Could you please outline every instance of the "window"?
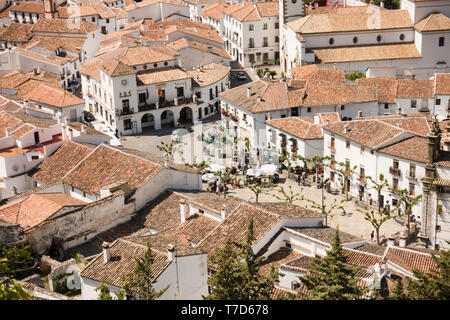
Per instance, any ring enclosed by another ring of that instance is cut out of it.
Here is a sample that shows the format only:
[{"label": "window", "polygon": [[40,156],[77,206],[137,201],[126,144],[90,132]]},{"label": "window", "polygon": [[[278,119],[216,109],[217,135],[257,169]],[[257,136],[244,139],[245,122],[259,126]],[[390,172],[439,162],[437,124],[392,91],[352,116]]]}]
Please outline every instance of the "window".
[{"label": "window", "polygon": [[285,245],[287,248],[291,248],[291,244],[288,242],[286,242]]},{"label": "window", "polygon": [[92,22],[95,22],[95,17],[92,17]]},{"label": "window", "polygon": [[357,44],[356,43],[358,42],[358,38],[356,37],[353,38],[353,43]]},{"label": "window", "polygon": [[380,36],[379,34],[377,37],[377,42],[381,42],[382,38],[381,34]]},{"label": "window", "polygon": [[249,61],[250,63],[254,63],[255,61],[255,55],[254,54],[250,54],[249,57]]},{"label": "window", "polygon": [[405,38],[405,35],[403,34],[400,35],[400,39],[402,42]]},{"label": "window", "polygon": [[307,107],[307,112],[310,113],[311,111],[311,107]]},{"label": "window", "polygon": [[107,23],[109,23],[109,19],[107,17],[106,22]]},{"label": "window", "polygon": [[279,23],[277,22],[275,22],[275,29],[279,29]]},{"label": "window", "polygon": [[411,178],[415,178],[415,174],[416,168],[415,164],[410,164],[409,177]]},{"label": "window", "polygon": [[132,129],[132,126],[131,119],[125,119],[123,122],[124,126],[124,130],[128,130]]},{"label": "window", "polygon": [[445,37],[439,37],[439,47],[443,47],[445,44]]},{"label": "window", "polygon": [[177,97],[184,97],[184,87],[178,87],[176,88],[177,90]]},{"label": "window", "polygon": [[297,1],[298,0],[292,0],[292,2],[294,5]]},{"label": "window", "polygon": [[298,116],[298,109],[296,106],[295,108],[291,108],[291,116]]},{"label": "window", "polygon": [[349,149],[350,147],[350,140],[346,140],[346,148]]},{"label": "window", "polygon": [[334,38],[330,38],[329,40],[329,44],[332,45],[334,44]]},{"label": "window", "polygon": [[384,104],[384,109],[389,109],[389,104],[387,103]]},{"label": "window", "polygon": [[399,167],[399,161],[397,160],[393,160],[393,167],[394,169],[398,169]]},{"label": "window", "polygon": [[129,109],[129,99],[125,99],[123,100],[122,101],[122,109]]},{"label": "window", "polygon": [[263,62],[266,63],[268,62],[269,58],[268,57],[268,53],[266,52],[264,53],[263,54]]},{"label": "window", "polygon": [[335,181],[335,172],[333,171],[331,171],[330,176],[330,181],[333,182]]},{"label": "window", "polygon": [[254,38],[249,38],[249,48],[254,48]]},{"label": "window", "polygon": [[268,37],[263,37],[263,47],[267,47],[268,45]]},{"label": "window", "polygon": [[268,28],[268,27],[267,23],[264,23],[263,26],[263,30],[267,30]]},{"label": "window", "polygon": [[414,196],[415,194],[415,184],[413,183],[409,183],[409,195]]},{"label": "window", "polygon": [[143,65],[143,69],[147,69],[147,65]]},{"label": "window", "polygon": [[417,100],[411,100],[411,108],[416,108],[417,106]]},{"label": "window", "polygon": [[167,66],[168,64],[167,60],[165,63],[164,61],[164,66]]},{"label": "window", "polygon": [[360,166],[360,181],[363,182],[364,182],[365,174],[365,168],[362,166]]},{"label": "window", "polygon": [[300,286],[299,282],[297,281],[292,281],[291,284],[291,290],[295,290],[299,288]]},{"label": "window", "polygon": [[249,31],[253,31],[254,30],[254,26],[255,25],[251,24],[249,26]]},{"label": "window", "polygon": [[[398,179],[394,178],[393,177],[393,182],[392,186],[393,184],[393,189],[397,190],[398,188]],[[393,200],[395,200],[394,198]]]},{"label": "window", "polygon": [[439,105],[441,104],[441,99],[436,99],[436,103],[434,104]]},{"label": "window", "polygon": [[333,148],[334,150],[335,144],[335,137],[333,136],[331,136],[330,144],[330,148]]},{"label": "window", "polygon": [[279,36],[275,36],[275,42],[278,43],[279,43]]}]

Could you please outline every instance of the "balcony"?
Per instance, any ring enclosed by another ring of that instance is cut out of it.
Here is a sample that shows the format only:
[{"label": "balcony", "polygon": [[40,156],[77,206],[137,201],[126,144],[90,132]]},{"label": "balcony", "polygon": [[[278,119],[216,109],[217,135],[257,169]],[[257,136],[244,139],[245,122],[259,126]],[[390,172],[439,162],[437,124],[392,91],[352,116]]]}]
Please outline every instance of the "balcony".
[{"label": "balcony", "polygon": [[118,116],[122,116],[127,115],[134,114],[134,108],[130,108],[128,109],[116,110],[116,115]]},{"label": "balcony", "polygon": [[333,151],[335,151],[335,145],[333,144],[334,145],[329,145],[328,148]]},{"label": "balcony", "polygon": [[399,168],[390,167],[389,169],[389,173],[396,176],[400,176],[401,174],[401,172]]},{"label": "balcony", "polygon": [[139,105],[138,108],[138,112],[142,112],[146,111],[155,110],[157,109],[157,105],[155,104],[142,104],[144,105]]}]

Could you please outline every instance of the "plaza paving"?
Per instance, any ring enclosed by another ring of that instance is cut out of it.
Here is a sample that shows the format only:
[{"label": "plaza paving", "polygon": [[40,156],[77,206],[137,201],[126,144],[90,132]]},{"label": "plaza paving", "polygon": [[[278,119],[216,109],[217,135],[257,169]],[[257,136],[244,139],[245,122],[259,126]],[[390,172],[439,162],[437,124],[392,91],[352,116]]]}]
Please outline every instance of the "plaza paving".
[{"label": "plaza paving", "polygon": [[[366,239],[370,239],[370,235],[373,229],[372,225],[364,219],[364,214],[358,211],[359,207],[352,201],[346,201],[341,204],[345,210],[347,215],[341,215],[342,210],[335,210],[335,215],[328,219],[328,225],[332,227],[339,226],[340,230]],[[212,163],[217,163],[225,165],[230,165],[231,159],[220,159],[217,155],[217,147],[197,139],[199,132],[195,131],[187,135],[183,136],[183,155],[177,154],[174,160],[179,163],[191,162],[199,162],[202,160],[208,160]],[[173,129],[165,129],[155,132],[150,132],[135,136],[126,136],[121,141],[124,147],[136,149],[154,154],[163,157],[163,153],[156,147],[163,141],[167,143],[171,141],[171,134]],[[278,186],[284,186],[285,190],[290,185],[295,193],[301,192],[305,197],[314,201],[320,204],[322,197],[322,190],[315,187],[300,186],[291,179],[287,179],[284,172]],[[384,235],[387,237],[391,234],[398,232],[404,228],[402,224],[392,219],[383,224],[380,229],[380,236]],[[255,201],[253,192],[246,188],[228,190],[228,194],[246,200]],[[217,130],[221,121],[212,119],[203,124],[203,132],[208,132]],[[344,199],[344,195],[335,195],[324,191],[325,203],[331,204],[335,199],[339,202]],[[276,202],[281,201],[271,195],[276,191],[271,191],[270,194],[260,194],[259,199],[260,202],[274,201]],[[295,201],[294,204],[311,208],[311,204],[306,201]],[[205,146],[212,150],[212,154],[205,154]],[[195,144],[196,148],[192,148]],[[218,114],[216,118],[220,117]]]}]

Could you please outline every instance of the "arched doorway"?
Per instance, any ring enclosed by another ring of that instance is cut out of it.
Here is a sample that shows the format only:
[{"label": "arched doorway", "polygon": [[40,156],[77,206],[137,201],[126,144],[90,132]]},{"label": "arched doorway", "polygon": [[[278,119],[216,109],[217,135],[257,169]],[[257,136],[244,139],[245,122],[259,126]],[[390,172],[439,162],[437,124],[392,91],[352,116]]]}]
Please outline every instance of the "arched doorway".
[{"label": "arched doorway", "polygon": [[193,124],[193,116],[192,109],[188,107],[185,107],[180,110],[180,116],[178,122],[181,124]]},{"label": "arched doorway", "polygon": [[174,115],[172,111],[169,110],[165,110],[161,115],[161,126],[164,127],[168,128],[176,126],[174,124]]},{"label": "arched doorway", "polygon": [[150,130],[154,130],[155,128],[155,120],[153,114],[149,113],[147,113],[143,115],[141,119],[141,125],[143,131],[145,129]]}]

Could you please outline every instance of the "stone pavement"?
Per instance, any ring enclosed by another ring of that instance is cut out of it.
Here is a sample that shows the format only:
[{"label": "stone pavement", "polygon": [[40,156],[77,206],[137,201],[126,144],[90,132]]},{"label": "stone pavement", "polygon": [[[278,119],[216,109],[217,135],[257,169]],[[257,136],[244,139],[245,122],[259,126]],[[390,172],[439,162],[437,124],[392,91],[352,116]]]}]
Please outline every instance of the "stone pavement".
[{"label": "stone pavement", "polygon": [[[338,209],[335,210],[334,216],[328,219],[328,225],[334,228],[338,225],[340,230],[370,241],[370,234],[374,229],[370,223],[364,219],[364,214],[356,210],[359,208],[353,201],[344,201],[341,205],[343,206],[347,214],[341,215],[342,211]],[[290,185],[294,193],[300,193],[306,197],[320,204],[322,196],[322,189],[318,189],[314,187],[300,186],[295,182],[290,179],[281,178],[278,186],[283,186],[286,191]],[[404,226],[393,219],[390,219],[381,226],[380,231],[380,238],[384,233],[386,237],[402,230]],[[246,187],[241,189],[232,189],[228,191],[228,195],[251,201],[255,201],[255,197],[253,192]],[[280,202],[272,195],[278,193],[273,190],[266,194],[259,194],[259,202]],[[339,202],[344,199],[345,195],[334,195],[324,191],[325,204],[331,204],[335,199]],[[294,204],[306,207],[311,208],[311,204],[306,201],[295,201]],[[281,177],[285,177],[284,173]]]}]

